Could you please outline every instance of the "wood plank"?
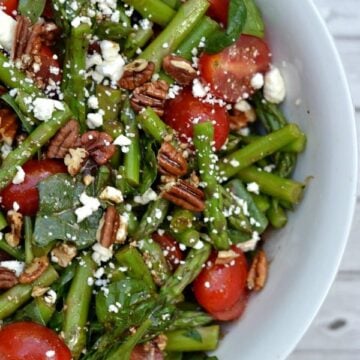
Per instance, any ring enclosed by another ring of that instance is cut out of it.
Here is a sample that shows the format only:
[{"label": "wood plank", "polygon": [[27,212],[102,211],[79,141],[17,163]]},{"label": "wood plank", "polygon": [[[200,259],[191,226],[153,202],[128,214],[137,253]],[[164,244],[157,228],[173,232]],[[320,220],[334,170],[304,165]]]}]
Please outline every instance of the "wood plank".
[{"label": "wood plank", "polygon": [[360,7],[359,0],[314,0],[315,3],[320,11],[326,22],[333,36],[338,37],[355,38],[360,39]]},{"label": "wood plank", "polygon": [[318,352],[320,351],[296,351],[290,356],[289,356],[287,360],[359,360],[360,358],[360,352],[356,351],[355,352],[339,351],[329,351],[331,352],[324,351]]},{"label": "wood plank", "polygon": [[359,315],[360,309],[360,278],[359,274],[350,274],[342,273],[338,275],[337,280],[331,290],[321,310],[311,327],[298,346],[296,350],[317,351],[348,351],[360,353],[360,319]]}]

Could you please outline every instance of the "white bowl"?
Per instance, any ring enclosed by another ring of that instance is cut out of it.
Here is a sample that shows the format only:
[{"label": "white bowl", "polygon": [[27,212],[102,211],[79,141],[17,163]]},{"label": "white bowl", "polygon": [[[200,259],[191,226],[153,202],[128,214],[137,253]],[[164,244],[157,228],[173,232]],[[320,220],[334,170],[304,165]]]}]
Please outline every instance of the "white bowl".
[{"label": "white bowl", "polygon": [[[301,180],[313,175],[302,203],[290,216],[288,224],[283,230],[273,233],[268,242],[266,248],[271,260],[269,279],[265,289],[259,294],[252,297],[244,317],[235,324],[230,325],[217,353],[220,359],[266,360],[285,359],[294,348],[309,326],[320,307],[335,277],[346,243],[351,225],[356,197],[357,171],[357,151],[355,122],[350,95],[343,69],[333,42],[318,12],[310,0],[257,0],[267,25],[267,32],[275,62],[285,75],[288,91],[285,110],[290,120],[299,124],[308,136],[308,145],[305,153],[300,157],[294,178]],[[296,106],[297,99],[301,99],[301,106]]]}]

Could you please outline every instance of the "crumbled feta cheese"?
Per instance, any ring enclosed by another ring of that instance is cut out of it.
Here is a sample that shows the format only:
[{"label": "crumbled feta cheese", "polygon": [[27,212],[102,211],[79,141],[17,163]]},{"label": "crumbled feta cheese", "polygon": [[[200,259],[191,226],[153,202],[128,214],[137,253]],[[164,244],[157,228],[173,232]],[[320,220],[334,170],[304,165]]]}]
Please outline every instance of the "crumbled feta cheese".
[{"label": "crumbled feta cheese", "polygon": [[285,83],[283,78],[278,68],[274,67],[265,74],[264,92],[264,96],[266,100],[272,103],[277,104],[281,103],[285,99],[286,93]]},{"label": "crumbled feta cheese", "polygon": [[149,188],[143,195],[139,196],[135,196],[134,199],[135,203],[142,204],[140,205],[145,205],[152,201],[153,201],[157,199],[157,195],[155,191],[153,189]]},{"label": "crumbled feta cheese", "polygon": [[12,181],[12,183],[16,185],[19,184],[23,183],[25,179],[25,173],[22,167],[20,166],[16,166],[17,172]]},{"label": "crumbled feta cheese", "polygon": [[264,78],[263,74],[259,73],[256,73],[251,79],[250,83],[252,88],[256,90],[257,90],[261,89],[264,85]]},{"label": "crumbled feta cheese", "polygon": [[87,56],[86,61],[86,69],[88,69],[94,66],[99,65],[103,62],[101,55],[97,53],[93,53],[95,54],[89,55]]},{"label": "crumbled feta cheese", "polygon": [[93,95],[88,98],[88,102],[87,102],[90,109],[94,109],[95,110],[99,108],[99,102],[97,97]]},{"label": "crumbled feta cheese", "polygon": [[93,251],[92,258],[96,263],[100,265],[102,262],[106,262],[108,261],[112,258],[113,254],[113,250],[112,245],[110,248],[106,248],[101,245],[100,243],[97,243],[92,246]]},{"label": "crumbled feta cheese", "polygon": [[103,124],[103,113],[104,112],[100,111],[96,113],[91,113],[87,114],[87,118],[86,122],[88,127],[91,129],[95,129],[102,126]]},{"label": "crumbled feta cheese", "polygon": [[199,79],[195,78],[193,82],[192,92],[194,96],[195,97],[200,98],[204,98],[207,94],[208,93],[207,88],[205,88],[202,84]]},{"label": "crumbled feta cheese", "polygon": [[266,166],[262,169],[266,172],[270,173],[277,167],[273,164],[271,164]]},{"label": "crumbled feta cheese", "polygon": [[13,45],[16,32],[16,30],[17,22],[10,16],[4,12],[5,11],[0,10],[0,21],[1,25],[0,30],[0,46],[4,48],[6,51],[11,52]]},{"label": "crumbled feta cheese", "polygon": [[97,211],[100,206],[100,203],[98,199],[93,197],[88,196],[84,191],[80,196],[80,201],[83,205],[82,207],[78,208],[74,211],[77,216],[77,222],[79,223],[83,221],[86,218],[90,216],[96,211]]},{"label": "crumbled feta cheese", "polygon": [[237,244],[236,246],[244,252],[252,251],[255,249],[258,242],[259,240],[260,242],[260,237],[258,233],[258,232],[254,231],[252,235],[252,238],[247,241]]},{"label": "crumbled feta cheese", "polygon": [[131,145],[131,141],[128,137],[123,135],[119,135],[114,141],[113,144],[116,145],[123,147],[124,146],[129,146]]},{"label": "crumbled feta cheese", "polygon": [[55,304],[57,299],[57,294],[54,290],[50,289],[45,295],[44,298],[45,302],[49,304]]},{"label": "crumbled feta cheese", "polygon": [[110,306],[109,304],[108,311],[114,313],[118,313],[119,310],[117,306],[112,304]]},{"label": "crumbled feta cheese", "polygon": [[45,354],[46,356],[46,357],[50,359],[55,357],[55,353],[56,354],[54,350],[48,350],[48,352],[47,350]]},{"label": "crumbled feta cheese", "polygon": [[71,21],[71,25],[73,28],[77,28],[78,27],[82,24],[87,24],[91,26],[92,24],[91,19],[89,17],[83,16],[77,16]]},{"label": "crumbled feta cheese", "polygon": [[20,276],[20,275],[23,271],[25,267],[25,263],[23,262],[18,261],[14,260],[10,260],[8,261],[1,261],[0,263],[0,267],[3,267],[15,272],[16,276]]},{"label": "crumbled feta cheese", "polygon": [[100,199],[106,201],[110,201],[116,204],[123,202],[123,196],[121,191],[115,188],[110,186],[106,186],[99,196]]},{"label": "crumbled feta cheese", "polygon": [[250,192],[255,194],[259,194],[260,189],[259,185],[255,182],[252,182],[247,184],[247,190]]},{"label": "crumbled feta cheese", "polygon": [[240,165],[239,161],[235,160],[237,159],[233,159],[230,161],[230,165],[233,167],[238,167]]},{"label": "crumbled feta cheese", "polygon": [[59,101],[45,98],[37,98],[32,102],[33,108],[34,117],[41,121],[46,121],[50,120],[55,110],[59,110],[63,111],[65,109],[63,103]]}]

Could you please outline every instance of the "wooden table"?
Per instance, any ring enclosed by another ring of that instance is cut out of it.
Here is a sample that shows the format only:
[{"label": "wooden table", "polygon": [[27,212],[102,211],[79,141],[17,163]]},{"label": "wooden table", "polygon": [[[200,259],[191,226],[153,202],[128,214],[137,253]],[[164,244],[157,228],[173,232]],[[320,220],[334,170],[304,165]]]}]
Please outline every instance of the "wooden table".
[{"label": "wooden table", "polygon": [[[360,188],[358,185],[357,206],[357,211],[355,215],[352,231],[343,261],[335,282],[324,304],[312,325],[294,352],[287,360],[360,360]],[[357,124],[360,120],[360,0],[314,0],[334,37],[345,67],[351,90],[356,113]],[[360,131],[358,127],[358,138],[360,142]]]}]

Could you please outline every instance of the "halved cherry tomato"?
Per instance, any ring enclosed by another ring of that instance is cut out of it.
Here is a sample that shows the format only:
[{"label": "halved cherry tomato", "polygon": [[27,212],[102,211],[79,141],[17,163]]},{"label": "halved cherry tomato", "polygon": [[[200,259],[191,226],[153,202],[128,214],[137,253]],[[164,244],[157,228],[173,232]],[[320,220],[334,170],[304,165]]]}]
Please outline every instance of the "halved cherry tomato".
[{"label": "halved cherry tomato", "polygon": [[229,131],[229,124],[225,108],[218,105],[212,105],[201,101],[193,96],[191,90],[185,89],[174,99],[170,100],[166,103],[164,117],[165,122],[180,134],[182,140],[187,141],[192,138],[193,132],[193,124],[196,122],[200,122],[211,121],[215,123],[214,128],[214,139],[216,149],[220,149],[227,139]]},{"label": "halved cherry tomato", "polygon": [[212,91],[215,95],[229,102],[235,103],[239,98],[253,94],[255,90],[251,87],[251,78],[257,73],[263,73],[267,71],[269,67],[271,56],[268,46],[262,39],[253,36],[241,35],[236,43],[217,54],[210,55],[205,53],[200,56],[199,65],[201,76],[205,82],[209,84]]},{"label": "halved cherry tomato", "polygon": [[7,211],[13,209],[14,202],[18,203],[20,208],[19,211],[24,215],[32,216],[36,214],[39,204],[39,198],[37,184],[42,180],[52,175],[59,173],[66,173],[67,169],[63,163],[59,161],[50,159],[43,160],[29,160],[23,167],[25,174],[24,182],[16,185],[11,183],[1,192],[2,202],[1,204]]},{"label": "halved cherry tomato", "polygon": [[[56,82],[57,82],[61,81],[62,75],[61,77],[60,66],[58,60],[57,60],[55,55],[50,48],[44,45],[43,45],[40,50],[40,55],[39,53],[41,63],[40,70],[36,73],[36,77],[40,78],[46,82],[50,79],[51,79]],[[59,70],[58,72],[53,71],[56,69],[60,69]]]},{"label": "halved cherry tomato", "polygon": [[28,360],[44,360],[48,359],[57,360],[71,360],[71,353],[61,338],[52,330],[37,324],[29,322],[19,322],[4,326],[0,331],[0,359],[13,360],[27,359]]},{"label": "halved cherry tomato", "polygon": [[177,268],[180,262],[184,257],[182,252],[180,249],[178,244],[175,239],[173,239],[170,235],[166,234],[161,235],[157,232],[152,235],[153,240],[159,244],[164,252],[166,253],[165,257],[171,269],[174,270]]},{"label": "halved cherry tomato", "polygon": [[198,303],[210,313],[220,320],[232,320],[241,315],[243,308],[245,307],[247,294],[246,283],[248,272],[248,267],[246,258],[242,251],[235,246],[231,249],[239,255],[228,264],[215,264],[217,253],[215,252],[211,255],[206,267],[201,272],[194,282],[193,290]]},{"label": "halved cherry tomato", "polygon": [[14,16],[14,12],[17,10],[18,4],[18,0],[0,0],[0,8],[5,10],[4,11],[9,15],[10,15]]},{"label": "halved cherry tomato", "polygon": [[132,352],[130,358],[130,360],[164,360],[164,354],[155,346],[151,346],[150,350],[145,347],[145,345],[137,345]]},{"label": "halved cherry tomato", "polygon": [[209,0],[210,4],[209,10],[208,11],[208,15],[215,20],[225,25],[227,24],[228,11],[229,5],[229,0]]}]

